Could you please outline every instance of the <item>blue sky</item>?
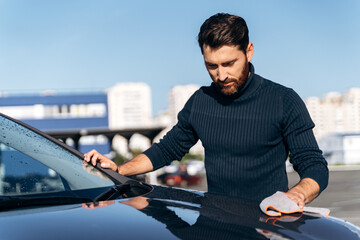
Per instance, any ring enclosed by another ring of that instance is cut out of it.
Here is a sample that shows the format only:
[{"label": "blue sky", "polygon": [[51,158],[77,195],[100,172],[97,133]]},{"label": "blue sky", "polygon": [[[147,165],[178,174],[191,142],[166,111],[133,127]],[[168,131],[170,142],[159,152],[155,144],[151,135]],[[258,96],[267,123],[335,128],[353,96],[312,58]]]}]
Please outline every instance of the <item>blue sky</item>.
[{"label": "blue sky", "polygon": [[247,21],[250,32],[250,39],[255,47],[253,62],[256,72],[266,78],[295,89],[301,97],[321,96],[330,91],[344,92],[351,87],[360,87],[360,1],[354,0],[299,0],[295,1],[279,0],[228,1],[194,0],[171,1],[167,0],[138,1],[101,0],[0,0],[0,92],[35,92],[43,90],[74,91],[103,90],[112,86],[119,82],[145,82],[152,88],[153,113],[156,114],[167,107],[168,91],[175,85],[191,84],[208,85],[211,81],[206,71],[196,38],[199,28],[205,19],[218,12],[226,12],[242,16]]}]

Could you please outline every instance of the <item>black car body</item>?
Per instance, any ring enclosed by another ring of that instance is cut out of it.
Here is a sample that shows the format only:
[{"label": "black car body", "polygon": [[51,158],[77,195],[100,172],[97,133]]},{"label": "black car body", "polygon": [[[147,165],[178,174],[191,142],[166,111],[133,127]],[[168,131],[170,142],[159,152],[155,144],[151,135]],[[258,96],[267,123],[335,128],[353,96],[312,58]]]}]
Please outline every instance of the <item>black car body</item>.
[{"label": "black car body", "polygon": [[340,239],[360,239],[360,229],[350,223],[331,217],[327,218],[312,214],[296,214],[279,217],[269,217],[261,212],[258,202],[188,190],[150,185],[118,174],[98,166],[94,167],[83,161],[83,155],[75,150],[39,131],[18,121],[0,114],[0,239],[12,240],[17,239],[144,239]]}]

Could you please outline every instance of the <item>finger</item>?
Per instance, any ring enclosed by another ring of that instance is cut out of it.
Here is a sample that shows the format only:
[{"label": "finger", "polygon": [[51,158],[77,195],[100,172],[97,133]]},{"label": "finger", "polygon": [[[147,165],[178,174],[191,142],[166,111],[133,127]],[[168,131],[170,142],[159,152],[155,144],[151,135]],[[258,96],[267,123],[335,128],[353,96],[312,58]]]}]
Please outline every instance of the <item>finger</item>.
[{"label": "finger", "polygon": [[85,153],[87,154],[84,154],[84,160],[87,162],[89,162],[89,153]]},{"label": "finger", "polygon": [[100,155],[97,151],[96,154],[95,152],[91,158],[91,162],[93,166],[96,166],[97,161],[100,161],[101,159],[101,153]]},{"label": "finger", "polygon": [[300,196],[296,196],[295,199],[296,204],[298,205],[301,210],[305,205],[305,202],[303,198]]},{"label": "finger", "polygon": [[102,168],[111,168],[111,164],[107,162],[102,162],[101,165]]},{"label": "finger", "polygon": [[88,153],[84,154],[84,160],[87,162],[89,162],[92,156],[96,153],[97,153],[97,151],[93,149],[94,150],[89,151]]},{"label": "finger", "polygon": [[112,170],[116,172],[117,171],[117,167],[116,164],[111,161],[112,162],[106,161],[108,162],[101,162],[101,167],[103,168],[107,168]]}]

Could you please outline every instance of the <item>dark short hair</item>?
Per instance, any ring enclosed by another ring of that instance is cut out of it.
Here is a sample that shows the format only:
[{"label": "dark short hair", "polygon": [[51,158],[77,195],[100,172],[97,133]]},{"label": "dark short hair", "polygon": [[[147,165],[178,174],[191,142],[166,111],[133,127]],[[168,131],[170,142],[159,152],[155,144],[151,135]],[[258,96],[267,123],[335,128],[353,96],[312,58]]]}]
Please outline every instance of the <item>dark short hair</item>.
[{"label": "dark short hair", "polygon": [[230,45],[239,46],[239,49],[245,53],[247,47],[249,43],[249,34],[247,25],[244,19],[238,16],[225,13],[219,13],[212,16],[205,21],[202,25],[199,32],[198,37],[198,41],[202,54],[204,43],[212,48],[217,48],[224,45]]}]

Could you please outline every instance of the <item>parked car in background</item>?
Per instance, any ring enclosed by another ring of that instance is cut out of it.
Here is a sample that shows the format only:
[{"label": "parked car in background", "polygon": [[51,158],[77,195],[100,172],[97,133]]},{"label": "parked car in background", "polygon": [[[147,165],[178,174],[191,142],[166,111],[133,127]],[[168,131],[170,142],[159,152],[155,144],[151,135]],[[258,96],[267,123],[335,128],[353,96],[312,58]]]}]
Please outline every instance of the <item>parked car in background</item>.
[{"label": "parked car in background", "polygon": [[195,191],[151,185],[120,175],[109,170],[87,164],[83,159],[83,154],[33,128],[7,116],[0,114],[0,239],[12,240],[19,239],[104,239],[108,240],[115,239],[327,239],[360,239],[360,229],[352,224],[333,217],[327,218],[308,213],[288,215],[281,217],[269,217],[260,211],[258,202]]},{"label": "parked car in background", "polygon": [[175,161],[170,165],[163,168],[160,172],[158,176],[160,183],[169,186],[186,187],[199,184],[204,178],[205,173],[204,162],[197,160],[188,160],[181,163]]}]

